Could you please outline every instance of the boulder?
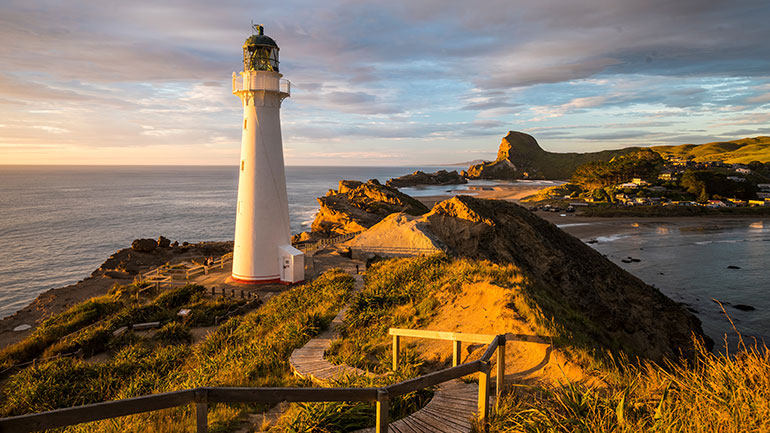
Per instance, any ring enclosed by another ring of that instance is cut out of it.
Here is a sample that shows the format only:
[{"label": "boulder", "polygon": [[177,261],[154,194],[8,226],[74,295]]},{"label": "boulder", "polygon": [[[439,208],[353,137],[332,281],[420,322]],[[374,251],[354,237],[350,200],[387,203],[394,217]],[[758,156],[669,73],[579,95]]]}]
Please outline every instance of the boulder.
[{"label": "boulder", "polygon": [[157,248],[158,244],[155,240],[146,238],[136,239],[132,242],[131,247],[134,251],[143,252],[153,252]]},{"label": "boulder", "polygon": [[451,171],[442,170],[432,173],[426,173],[418,170],[413,173],[399,177],[390,179],[386,183],[386,185],[397,188],[414,186],[419,185],[443,185],[464,184],[469,182],[455,170]]},{"label": "boulder", "polygon": [[171,244],[171,241],[163,236],[160,236],[157,241],[157,246],[161,248],[169,248]]}]

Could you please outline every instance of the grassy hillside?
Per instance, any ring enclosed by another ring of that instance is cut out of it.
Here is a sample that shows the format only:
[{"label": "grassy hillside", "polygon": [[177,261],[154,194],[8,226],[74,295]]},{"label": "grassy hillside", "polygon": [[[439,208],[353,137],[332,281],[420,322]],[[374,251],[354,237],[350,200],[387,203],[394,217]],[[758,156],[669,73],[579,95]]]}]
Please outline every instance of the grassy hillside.
[{"label": "grassy hillside", "polygon": [[[102,401],[203,386],[296,386],[301,384],[291,373],[288,362],[291,350],[301,346],[328,324],[348,298],[353,286],[353,278],[343,272],[330,271],[314,281],[271,298],[262,308],[245,316],[231,318],[199,345],[187,345],[186,331],[173,321],[153,337],[146,338],[129,333],[106,344],[113,357],[102,362],[63,358],[27,368],[13,375],[3,384],[0,402],[0,416],[9,416]],[[194,423],[194,413],[190,406],[171,409],[74,426],[64,430],[72,432],[176,432],[188,430]],[[200,313],[205,304],[197,285],[166,292],[146,305],[136,306],[130,299],[120,300],[121,290],[89,303],[118,303],[106,321],[114,325],[124,323],[117,318],[127,318],[128,323],[136,323],[141,316],[136,311],[162,311],[164,307],[176,312],[181,307],[193,309],[193,314]],[[213,431],[225,431],[236,425],[240,416],[247,410],[254,411],[254,405],[216,405],[208,412]],[[87,303],[50,319],[50,323],[72,323],[72,317],[80,317],[91,309]],[[28,339],[3,351],[5,357],[31,344]],[[112,336],[112,326],[106,328]],[[215,314],[206,314],[213,319]]]},{"label": "grassy hillside", "polygon": [[698,145],[687,144],[676,146],[655,146],[651,148],[662,155],[669,155],[687,159],[691,157],[695,162],[712,161],[721,161],[727,163],[740,163],[747,164],[753,161],[758,161],[764,163],[770,162],[770,137],[764,136],[758,136],[760,137],[748,138],[726,142],[717,142]]}]

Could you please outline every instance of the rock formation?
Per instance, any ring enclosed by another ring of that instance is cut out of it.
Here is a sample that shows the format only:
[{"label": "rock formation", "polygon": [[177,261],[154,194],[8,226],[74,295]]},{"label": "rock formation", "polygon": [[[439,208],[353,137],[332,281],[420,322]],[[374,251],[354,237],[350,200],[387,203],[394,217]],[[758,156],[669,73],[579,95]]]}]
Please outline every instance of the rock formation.
[{"label": "rock formation", "polygon": [[420,253],[429,253],[438,252],[446,249],[445,245],[431,232],[428,222],[422,217],[414,216],[403,213],[394,213],[385,218],[347,243],[354,253],[359,253],[366,258],[370,255],[389,256],[399,256]]},{"label": "rock formation", "polygon": [[525,273],[533,296],[545,314],[562,320],[558,325],[571,330],[579,329],[604,347],[623,350],[630,355],[659,360],[691,347],[691,335],[704,336],[698,319],[660,292],[617,266],[589,246],[521,207],[506,201],[477,199],[469,196],[459,196],[439,203],[423,218],[430,223],[430,231],[455,254],[478,259],[513,263]]},{"label": "rock formation", "polygon": [[412,215],[422,215],[430,210],[418,201],[394,188],[382,185],[375,178],[365,183],[357,181],[344,180],[340,181],[338,190],[330,190],[325,197],[318,198],[320,208],[311,227],[313,232],[324,232],[330,234],[342,234],[362,231],[374,225],[387,216],[393,213],[402,212]]},{"label": "rock formation", "polygon": [[451,171],[442,170],[432,173],[426,173],[418,170],[413,173],[390,179],[386,183],[386,185],[397,188],[414,186],[417,185],[444,185],[463,184],[467,183],[467,179],[462,176],[455,170]]},{"label": "rock formation", "polygon": [[502,141],[495,161],[473,165],[461,173],[465,177],[471,179],[552,179],[560,180],[569,179],[576,168],[585,163],[593,161],[608,160],[614,157],[626,154],[639,149],[635,147],[616,150],[610,150],[588,153],[556,153],[544,151],[533,137],[525,133],[510,131]]}]

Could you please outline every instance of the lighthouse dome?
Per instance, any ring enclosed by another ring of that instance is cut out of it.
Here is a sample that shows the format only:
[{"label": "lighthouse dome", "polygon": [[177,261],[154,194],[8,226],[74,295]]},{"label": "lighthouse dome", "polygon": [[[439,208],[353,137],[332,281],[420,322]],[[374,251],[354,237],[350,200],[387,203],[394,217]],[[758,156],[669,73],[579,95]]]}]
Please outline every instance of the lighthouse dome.
[{"label": "lighthouse dome", "polygon": [[246,39],[244,46],[254,46],[273,47],[279,49],[277,43],[270,37],[265,35],[255,34]]},{"label": "lighthouse dome", "polygon": [[264,34],[264,29],[262,25],[254,25],[253,28],[255,33],[248,37],[243,45],[244,59],[244,71],[268,71],[279,72],[279,55],[278,57],[279,48],[276,42],[271,38]]}]

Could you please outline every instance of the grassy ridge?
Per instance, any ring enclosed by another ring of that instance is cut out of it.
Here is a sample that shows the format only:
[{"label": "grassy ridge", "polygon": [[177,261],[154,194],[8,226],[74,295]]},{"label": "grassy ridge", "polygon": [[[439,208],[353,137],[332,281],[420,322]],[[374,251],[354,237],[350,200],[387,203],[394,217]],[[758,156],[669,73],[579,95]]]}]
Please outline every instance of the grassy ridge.
[{"label": "grassy ridge", "polygon": [[770,162],[770,137],[764,136],[758,136],[760,137],[748,138],[726,142],[716,142],[698,145],[693,145],[689,144],[676,146],[654,146],[650,148],[663,155],[670,155],[685,158],[692,157],[696,162],[713,161],[721,161],[729,164],[736,163],[740,163],[747,164],[753,161],[758,161],[764,163]]}]

